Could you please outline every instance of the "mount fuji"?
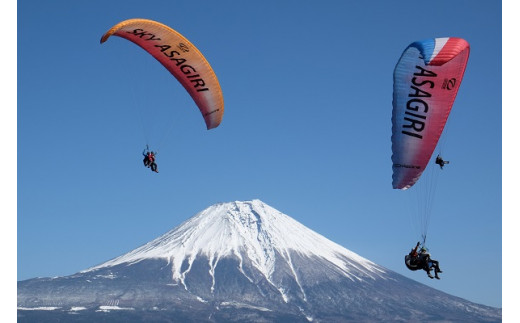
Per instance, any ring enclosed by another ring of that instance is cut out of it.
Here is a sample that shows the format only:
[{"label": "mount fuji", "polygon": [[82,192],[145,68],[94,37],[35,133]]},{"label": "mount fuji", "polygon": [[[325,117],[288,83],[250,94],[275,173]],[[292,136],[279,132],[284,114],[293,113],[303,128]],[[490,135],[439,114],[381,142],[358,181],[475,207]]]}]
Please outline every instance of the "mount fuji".
[{"label": "mount fuji", "polygon": [[50,278],[35,278],[18,282],[18,322],[24,322],[318,322],[435,321],[502,322],[501,309],[476,304],[431,288],[382,267],[331,241],[259,200],[215,204],[209,207],[158,238],[128,253],[70,276]]}]

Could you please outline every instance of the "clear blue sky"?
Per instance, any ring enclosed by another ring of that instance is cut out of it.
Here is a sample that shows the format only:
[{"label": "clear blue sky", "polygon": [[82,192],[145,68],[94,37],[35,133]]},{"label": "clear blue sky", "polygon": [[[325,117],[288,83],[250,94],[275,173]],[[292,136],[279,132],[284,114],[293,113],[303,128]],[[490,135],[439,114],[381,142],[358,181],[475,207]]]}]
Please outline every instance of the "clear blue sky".
[{"label": "clear blue sky", "polygon": [[[502,9],[500,1],[438,1],[434,4],[415,1],[268,1],[42,1],[26,0],[17,3],[17,129],[4,136],[17,136],[17,175],[17,192],[16,219],[17,280],[46,276],[67,276],[125,253],[161,235],[208,206],[218,202],[259,199],[337,243],[389,269],[450,294],[490,306],[502,307]],[[472,47],[466,72],[451,114],[442,154],[452,162],[442,171],[434,203],[428,237],[430,250],[443,269],[442,280],[431,280],[423,273],[407,271],[402,259],[419,238],[411,225],[410,192],[391,189],[391,123],[393,70],[404,48],[414,40],[449,36],[465,38]],[[209,132],[190,97],[164,68],[134,44],[114,36],[101,46],[98,39],[113,25],[128,18],[146,18],[165,23],[184,35],[202,51],[216,72],[224,93],[225,112],[222,124]],[[159,175],[143,168],[140,155],[147,141],[158,151]]]}]

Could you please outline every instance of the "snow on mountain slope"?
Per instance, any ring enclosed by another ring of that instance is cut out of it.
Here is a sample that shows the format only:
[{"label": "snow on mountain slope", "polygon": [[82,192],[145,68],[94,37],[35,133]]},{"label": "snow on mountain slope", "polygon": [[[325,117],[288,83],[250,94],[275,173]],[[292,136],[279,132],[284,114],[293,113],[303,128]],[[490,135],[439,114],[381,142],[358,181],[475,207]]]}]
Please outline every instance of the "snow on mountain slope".
[{"label": "snow on mountain slope", "polygon": [[[173,279],[184,284],[184,278],[198,254],[209,258],[210,272],[212,276],[220,259],[229,256],[234,256],[240,260],[240,269],[245,256],[270,282],[276,263],[276,253],[280,254],[298,280],[297,276],[291,260],[291,254],[296,253],[300,256],[320,258],[329,262],[344,275],[352,280],[363,280],[369,278],[384,277],[385,269],[333,242],[304,226],[299,222],[258,200],[242,202],[238,201],[213,205],[202,211],[179,226],[156,239],[128,253],[85,271],[84,272],[125,263],[133,263],[152,258],[163,258],[171,262]],[[187,270],[181,271],[182,266],[186,259],[189,265]]]}]

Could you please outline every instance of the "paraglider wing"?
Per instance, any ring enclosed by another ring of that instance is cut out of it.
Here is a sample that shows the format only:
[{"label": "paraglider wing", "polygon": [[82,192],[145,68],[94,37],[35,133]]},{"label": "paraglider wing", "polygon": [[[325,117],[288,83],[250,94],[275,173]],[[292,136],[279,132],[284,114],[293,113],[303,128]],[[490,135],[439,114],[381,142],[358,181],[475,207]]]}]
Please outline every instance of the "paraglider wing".
[{"label": "paraglider wing", "polygon": [[463,39],[451,37],[429,39],[412,43],[406,48],[396,66],[394,72],[392,127],[392,137],[393,189],[406,189],[414,185],[426,167],[441,135],[458,91],[466,66],[469,54],[469,44]]},{"label": "paraglider wing", "polygon": [[179,33],[167,26],[153,20],[141,19],[129,19],[115,25],[102,36],[100,43],[104,43],[112,35],[118,36],[131,41],[141,47],[159,61],[183,86],[194,100],[204,118],[208,130],[216,127],[221,123],[224,110],[223,98],[221,88],[214,71],[199,50],[190,42]]}]

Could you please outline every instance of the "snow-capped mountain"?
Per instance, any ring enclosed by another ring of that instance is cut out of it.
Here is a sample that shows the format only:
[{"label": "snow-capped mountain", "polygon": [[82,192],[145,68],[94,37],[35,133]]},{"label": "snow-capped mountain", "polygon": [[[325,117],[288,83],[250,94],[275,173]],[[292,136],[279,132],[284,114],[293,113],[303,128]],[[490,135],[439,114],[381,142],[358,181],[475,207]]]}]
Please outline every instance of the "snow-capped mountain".
[{"label": "snow-capped mountain", "polygon": [[[240,202],[217,204],[206,209],[170,232],[131,252],[88,270],[89,271],[114,266],[125,263],[134,263],[147,259],[163,259],[172,265],[172,279],[188,289],[185,279],[197,257],[203,257],[208,260],[209,273],[212,279],[212,289],[214,288],[215,278],[214,274],[220,259],[227,258],[237,259],[240,273],[248,278],[243,269],[244,261],[249,262],[267,281],[278,289],[283,297],[283,286],[274,280],[275,270],[282,266],[288,269],[298,285],[299,276],[292,260],[293,256],[297,259],[304,257],[310,258],[315,257],[321,258],[347,278],[355,280],[373,279],[377,277],[384,278],[384,269],[314,232],[293,219],[258,200],[248,202]],[[187,269],[181,269],[184,263],[188,265]]]},{"label": "snow-capped mountain", "polygon": [[126,254],[71,276],[27,280],[18,283],[18,305],[19,321],[52,318],[82,320],[189,322],[224,322],[235,321],[266,322],[334,322],[387,320],[398,321],[440,320],[484,322],[501,321],[501,310],[476,304],[451,296],[408,279],[370,261],[331,241],[259,200],[224,203],[211,206],[162,236]]}]

